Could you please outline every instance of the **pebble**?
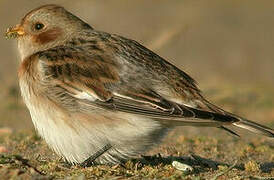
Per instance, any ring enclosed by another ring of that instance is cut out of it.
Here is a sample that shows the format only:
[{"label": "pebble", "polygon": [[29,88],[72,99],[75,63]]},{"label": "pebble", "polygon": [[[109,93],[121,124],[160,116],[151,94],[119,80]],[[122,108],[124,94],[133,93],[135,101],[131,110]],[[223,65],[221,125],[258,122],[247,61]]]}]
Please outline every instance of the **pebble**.
[{"label": "pebble", "polygon": [[0,134],[8,134],[12,133],[12,130],[10,128],[6,127],[2,127],[1,129],[0,127]]},{"label": "pebble", "polygon": [[173,161],[172,164],[173,168],[174,167],[178,170],[182,171],[186,173],[189,173],[193,171],[194,170],[193,167],[190,166],[186,164],[184,164],[178,161]]},{"label": "pebble", "polygon": [[7,153],[8,151],[8,149],[6,147],[2,146],[0,146],[0,153]]}]

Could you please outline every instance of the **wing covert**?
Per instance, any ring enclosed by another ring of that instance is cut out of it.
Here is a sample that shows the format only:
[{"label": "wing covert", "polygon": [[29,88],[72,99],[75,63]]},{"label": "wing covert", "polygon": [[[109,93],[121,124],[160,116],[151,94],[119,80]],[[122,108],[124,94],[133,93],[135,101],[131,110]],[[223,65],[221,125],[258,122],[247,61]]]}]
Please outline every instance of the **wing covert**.
[{"label": "wing covert", "polygon": [[[133,82],[125,83],[124,79],[120,75],[123,68],[116,58],[102,52],[78,51],[80,50],[69,47],[58,47],[50,50],[37,53],[40,64],[41,81],[46,85],[47,94],[51,100],[63,105],[67,110],[90,111],[95,108],[107,109],[110,111],[115,111],[139,115],[155,119],[161,121],[168,121],[192,123],[220,126],[219,124],[235,122],[238,120],[226,115],[194,108],[184,104],[180,104],[167,100],[152,89],[146,84],[142,84],[142,80],[137,79]],[[192,85],[192,92],[196,86]],[[195,92],[199,94],[198,90]],[[139,85],[134,87],[135,84]],[[186,82],[191,80],[186,80]]]}]

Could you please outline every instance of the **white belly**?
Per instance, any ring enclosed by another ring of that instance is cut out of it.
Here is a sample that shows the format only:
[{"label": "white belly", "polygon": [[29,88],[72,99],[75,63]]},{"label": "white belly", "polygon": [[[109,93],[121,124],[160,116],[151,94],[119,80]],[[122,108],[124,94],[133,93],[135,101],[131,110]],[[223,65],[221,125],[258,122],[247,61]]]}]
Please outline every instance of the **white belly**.
[{"label": "white belly", "polygon": [[[55,106],[49,103],[45,103],[42,97],[38,98],[34,97],[34,96],[26,83],[20,82],[20,85],[22,96],[29,110],[35,128],[39,134],[56,153],[66,158],[70,162],[74,163],[78,163],[84,161],[87,157],[91,156],[93,152],[99,144],[91,139],[87,143],[86,136],[89,134],[86,129],[82,127],[78,124],[72,121],[69,124],[67,121],[68,118],[66,114],[61,111]],[[81,131],[78,130],[81,129]]]},{"label": "white belly", "polygon": [[[113,148],[103,155],[102,157],[98,158],[97,162],[104,163],[112,162],[115,163],[119,162],[117,158],[122,157],[120,158],[132,157],[148,149],[153,144],[158,142],[164,134],[165,132],[157,122],[151,120],[138,117],[127,114],[122,115],[124,120],[121,124],[117,123],[111,124],[98,123],[94,124],[95,120],[91,120],[93,116],[89,119],[84,116],[69,114],[63,111],[56,105],[48,100],[40,94],[38,99],[34,94],[35,94],[24,81],[20,81],[20,86],[23,98],[30,112],[33,123],[37,131],[45,140],[50,147],[58,154],[64,157],[68,161],[72,163],[81,163],[107,144],[111,144]],[[108,119],[115,122],[115,116],[110,115]],[[84,117],[83,121],[80,120]]]}]

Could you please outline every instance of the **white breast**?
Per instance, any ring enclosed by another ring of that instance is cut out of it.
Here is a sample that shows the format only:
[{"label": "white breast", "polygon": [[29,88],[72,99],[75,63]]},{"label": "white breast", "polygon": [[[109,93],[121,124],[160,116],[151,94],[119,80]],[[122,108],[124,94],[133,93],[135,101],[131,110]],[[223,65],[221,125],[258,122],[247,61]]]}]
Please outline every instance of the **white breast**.
[{"label": "white breast", "polygon": [[99,144],[91,139],[87,143],[87,136],[93,136],[83,127],[79,127],[82,125],[74,121],[71,121],[70,124],[67,122],[67,118],[65,114],[60,111],[50,103],[46,103],[42,96],[38,97],[35,96],[33,91],[25,81],[20,80],[20,85],[21,93],[25,103],[28,108],[34,125],[40,136],[44,138],[48,145],[58,154],[66,158],[70,162],[74,163],[78,163],[83,161],[93,154],[97,147],[95,146],[101,147]]}]

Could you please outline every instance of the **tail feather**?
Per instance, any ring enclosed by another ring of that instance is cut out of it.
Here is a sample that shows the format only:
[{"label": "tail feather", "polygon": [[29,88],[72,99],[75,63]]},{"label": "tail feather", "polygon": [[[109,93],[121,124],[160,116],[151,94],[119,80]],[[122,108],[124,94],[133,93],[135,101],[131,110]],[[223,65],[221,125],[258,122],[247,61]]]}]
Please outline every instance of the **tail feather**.
[{"label": "tail feather", "polygon": [[[213,104],[208,101],[204,99],[204,103],[211,111],[219,113],[229,117],[232,119],[236,119],[238,121],[234,122],[231,122],[232,125],[248,130],[255,133],[270,137],[274,138],[274,130],[270,128],[259,124],[245,119],[238,116],[232,113],[226,111]],[[229,132],[229,130],[222,127],[221,128]],[[234,134],[234,132],[230,132],[233,134]]]},{"label": "tail feather", "polygon": [[167,125],[182,126],[198,126],[217,127],[226,131],[235,136],[239,136],[238,134],[231,130],[225,127],[226,126],[232,125],[251,131],[251,132],[274,138],[274,130],[270,128],[251,121],[245,119],[234,114],[225,111],[215,106],[216,107],[212,106],[211,110],[214,112],[206,111],[202,110],[184,106],[185,105],[180,105],[180,110],[184,112],[180,115],[175,117],[170,117],[166,119],[162,118],[159,120],[163,123],[167,123]]},{"label": "tail feather", "polygon": [[230,129],[226,128],[228,127],[221,126],[218,128],[225,130],[226,131],[235,137],[239,137],[238,138],[241,136],[239,135],[235,132]]},{"label": "tail feather", "polygon": [[263,135],[274,138],[274,130],[270,128],[259,124],[245,119],[239,119],[239,121],[237,122],[232,123],[233,125],[250,131],[255,133]]}]

